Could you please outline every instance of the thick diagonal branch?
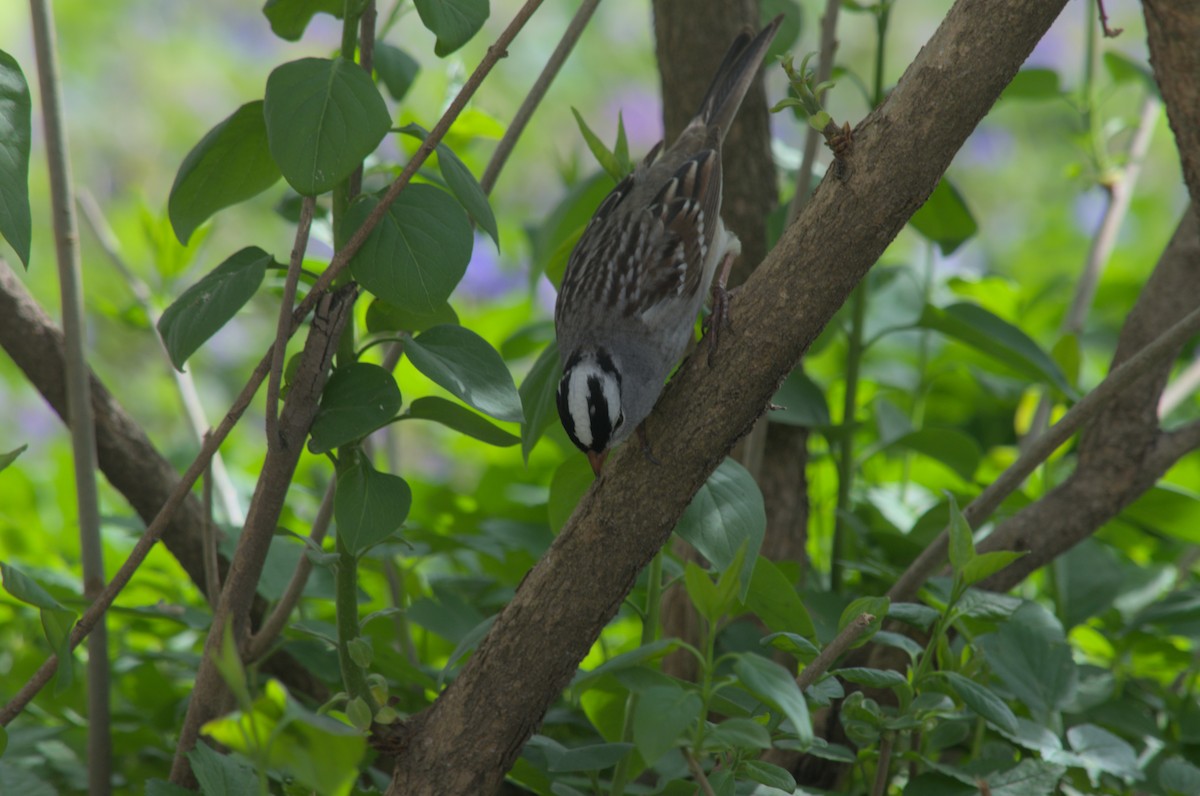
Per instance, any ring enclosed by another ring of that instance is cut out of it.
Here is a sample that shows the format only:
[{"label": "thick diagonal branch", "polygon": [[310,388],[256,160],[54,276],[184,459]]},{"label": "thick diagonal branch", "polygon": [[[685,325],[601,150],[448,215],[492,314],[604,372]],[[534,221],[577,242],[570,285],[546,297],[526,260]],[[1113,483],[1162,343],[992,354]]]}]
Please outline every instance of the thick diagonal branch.
[{"label": "thick diagonal branch", "polygon": [[462,673],[429,710],[409,722],[390,791],[394,794],[491,793],[625,596],[639,572],[661,546],[694,493],[765,408],[777,385],[933,188],[954,155],[1060,11],[1065,1],[1015,0],[1003,5],[981,0],[959,0],[883,105],[857,127],[842,180],[830,175],[772,253],[747,281],[732,308],[739,320],[708,367],[705,357],[695,357],[682,367],[646,424],[660,463],[651,463],[634,445],[617,450],[558,538],[530,573]]}]

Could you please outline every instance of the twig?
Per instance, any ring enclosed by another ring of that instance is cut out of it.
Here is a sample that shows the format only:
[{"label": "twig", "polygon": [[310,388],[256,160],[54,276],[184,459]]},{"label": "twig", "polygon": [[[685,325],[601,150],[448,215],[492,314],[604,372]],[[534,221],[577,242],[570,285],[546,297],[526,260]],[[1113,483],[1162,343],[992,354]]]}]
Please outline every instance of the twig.
[{"label": "twig", "polygon": [[[119,273],[148,320],[164,357],[164,361],[174,379],[190,425],[197,440],[202,445],[210,427],[191,372],[177,370],[171,362],[157,325],[161,313],[154,306],[151,289],[128,265],[120,252],[120,243],[92,194],[86,189],[82,189],[75,198],[80,210],[102,251]],[[240,526],[244,521],[244,515],[221,454],[217,452],[211,461],[211,471],[216,491],[221,500],[224,517],[231,525]]]},{"label": "twig", "polygon": [[220,588],[217,536],[217,531],[212,512],[213,480],[211,462],[210,467],[204,471],[202,486],[203,519],[202,528],[202,549],[206,596],[210,606],[215,606],[219,598]]},{"label": "twig", "polygon": [[829,644],[825,646],[814,660],[802,670],[795,680],[802,691],[813,685],[857,640],[869,627],[876,617],[870,614],[864,613],[858,616],[841,631]]},{"label": "twig", "polygon": [[684,752],[689,768],[700,789],[704,796],[716,796],[715,792],[708,780],[698,760],[690,749],[685,749]]},{"label": "twig", "polygon": [[886,796],[887,788],[890,778],[890,761],[895,740],[894,732],[886,732],[881,741],[875,779],[872,790],[872,796]]},{"label": "twig", "polygon": [[[841,0],[827,0],[824,14],[822,18],[820,49],[814,86],[830,80],[834,57],[837,48],[836,31]],[[808,125],[801,165],[797,175],[796,189],[789,211],[789,221],[794,220],[807,201],[811,191],[811,183],[818,146],[818,136],[823,136],[828,139],[828,133],[823,133]],[[816,99],[821,100],[824,95],[823,91]]]},{"label": "twig", "polygon": [[490,194],[500,173],[523,131],[588,23],[600,0],[584,0],[545,65],[496,148],[480,180],[480,184],[485,194]]},{"label": "twig", "polygon": [[[85,597],[94,598],[103,590],[105,573],[96,480],[97,456],[89,373],[84,347],[85,323],[82,293],[83,282],[72,193],[72,178],[60,87],[56,35],[49,0],[31,0],[31,15],[47,152],[56,256],[62,305],[68,413],[71,436]],[[88,644],[87,683],[87,748],[89,793],[94,796],[111,793],[110,677],[106,626],[101,620]]]},{"label": "twig", "polygon": [[[303,595],[313,565],[308,555],[302,555],[285,591],[260,628],[248,641],[246,647],[246,663],[252,663],[264,657],[285,626],[289,617]],[[327,533],[333,512],[333,500],[336,481],[330,481],[313,523],[309,539],[319,547]]]},{"label": "twig", "polygon": [[1110,28],[1108,24],[1108,18],[1103,0],[1096,0],[1097,4],[1101,27],[1103,34],[1106,38],[1114,38],[1118,36],[1123,32],[1123,28]]},{"label": "twig", "polygon": [[[1036,438],[1006,470],[962,511],[971,528],[977,528],[998,507],[1001,502],[1021,485],[1031,472],[1130,385],[1177,352],[1178,348],[1200,329],[1200,308],[1193,311],[1112,371],[1104,380],[1072,407],[1058,422]],[[919,555],[897,581],[887,595],[894,602],[910,600],[924,582],[942,564],[948,549],[949,529],[947,528]]]},{"label": "twig", "polygon": [[302,201],[300,215],[281,301],[275,338],[272,349],[272,362],[268,380],[266,403],[266,430],[268,450],[276,450],[281,443],[278,431],[278,406],[286,348],[291,329],[291,315],[294,304],[298,279],[307,245],[315,207],[315,196],[305,196]]}]

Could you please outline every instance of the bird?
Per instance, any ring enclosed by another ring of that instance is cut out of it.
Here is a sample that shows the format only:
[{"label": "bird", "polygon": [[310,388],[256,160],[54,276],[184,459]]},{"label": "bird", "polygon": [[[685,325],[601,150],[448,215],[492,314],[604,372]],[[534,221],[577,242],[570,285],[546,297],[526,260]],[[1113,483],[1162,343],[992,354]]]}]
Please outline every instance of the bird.
[{"label": "bird", "polygon": [[781,14],[753,36],[749,30],[736,36],[716,72],[697,113],[669,147],[658,142],[635,169],[601,201],[569,257],[555,306],[555,328],[563,374],[556,390],[557,411],[568,437],[586,456],[597,478],[610,449],[638,430],[645,452],[654,460],[641,424],[657,402],[668,376],[692,340],[694,325],[719,265],[722,271],[713,292],[713,308],[708,334],[712,345],[725,314],[725,279],[741,248],[737,237],[721,222],[722,143],[783,19]]}]

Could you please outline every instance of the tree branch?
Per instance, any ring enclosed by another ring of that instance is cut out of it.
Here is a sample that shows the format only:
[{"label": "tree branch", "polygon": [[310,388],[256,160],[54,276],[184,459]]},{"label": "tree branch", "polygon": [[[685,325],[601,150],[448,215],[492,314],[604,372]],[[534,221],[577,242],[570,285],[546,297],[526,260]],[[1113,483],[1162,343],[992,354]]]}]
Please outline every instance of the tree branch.
[{"label": "tree branch", "polygon": [[681,367],[645,424],[661,465],[646,460],[636,444],[616,450],[560,535],[527,577],[465,668],[429,710],[409,720],[389,792],[394,794],[491,793],[633,584],[637,574],[664,542],[694,493],[764,409],[781,380],[934,187],[954,155],[1060,11],[1065,1],[1017,0],[1002,5],[978,0],[959,0],[884,103],[857,127],[841,179],[829,173],[809,204],[735,298],[732,310],[741,321],[725,336],[709,367],[706,357],[693,357]]},{"label": "tree branch", "polygon": [[1192,0],[1144,0],[1143,5],[1151,63],[1167,109],[1167,113],[1180,154],[1184,178],[1190,192],[1194,209],[1200,208],[1200,82],[1197,78],[1200,74],[1200,5]]}]

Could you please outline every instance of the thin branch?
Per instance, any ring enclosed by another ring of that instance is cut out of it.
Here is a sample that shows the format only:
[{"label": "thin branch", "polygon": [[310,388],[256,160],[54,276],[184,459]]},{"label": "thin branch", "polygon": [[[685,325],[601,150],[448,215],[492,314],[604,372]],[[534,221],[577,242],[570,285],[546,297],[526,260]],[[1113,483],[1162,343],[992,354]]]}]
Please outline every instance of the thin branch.
[{"label": "thin branch", "polygon": [[[248,641],[246,647],[246,663],[252,663],[264,657],[284,628],[292,612],[301,598],[314,565],[307,554],[301,556],[285,591],[260,628]],[[333,512],[333,500],[336,482],[331,480],[326,490],[313,523],[309,538],[318,548],[327,534]]]},{"label": "thin branch", "polygon": [[872,796],[886,796],[887,788],[890,778],[890,763],[896,735],[892,732],[886,732],[881,740],[875,778],[872,790]]},{"label": "thin branch", "polygon": [[297,284],[308,242],[309,234],[315,209],[315,196],[305,196],[302,201],[299,219],[281,301],[272,353],[272,361],[268,381],[266,400],[266,430],[268,450],[276,450],[281,443],[278,430],[278,405],[287,343],[290,336],[292,310],[294,306]]},{"label": "thin branch", "polygon": [[1200,357],[1184,368],[1174,381],[1170,382],[1164,389],[1159,403],[1158,412],[1160,418],[1165,418],[1186,400],[1195,394],[1200,388]]},{"label": "thin branch", "polygon": [[584,0],[563,35],[517,112],[493,154],[480,180],[480,184],[485,194],[490,194],[500,173],[523,131],[591,18],[600,0]]},{"label": "thin branch", "polygon": [[836,661],[854,644],[876,618],[872,614],[863,613],[858,616],[841,631],[829,644],[824,647],[816,658],[799,673],[795,681],[802,691],[810,687],[833,666]]},{"label": "thin branch", "polygon": [[684,752],[688,766],[699,788],[699,792],[707,796],[716,796],[715,792],[708,780],[698,760],[690,749],[685,749]]},{"label": "thin branch", "polygon": [[[963,513],[972,528],[977,528],[999,505],[1004,499],[1018,489],[1028,475],[1124,390],[1162,362],[1176,355],[1179,347],[1200,330],[1200,308],[1197,308],[1112,371],[1101,383],[1078,402],[1053,426],[1034,440],[1016,461],[964,508]],[[949,531],[947,527],[913,562],[886,595],[893,601],[908,601],[944,561],[948,548]]]},{"label": "thin branch", "polygon": [[[31,15],[38,76],[41,91],[56,255],[61,295],[65,352],[68,416],[70,425],[85,598],[94,598],[103,590],[105,573],[100,527],[96,471],[98,466],[89,372],[84,345],[86,323],[83,304],[83,281],[72,192],[72,178],[60,86],[55,25],[49,0],[31,0]],[[111,793],[112,761],[109,694],[110,678],[106,625],[101,620],[88,644],[87,683],[87,749],[89,794],[99,796]]]},{"label": "thin branch", "polygon": [[203,522],[202,529],[203,562],[205,579],[205,593],[210,606],[215,606],[219,597],[220,587],[217,529],[213,518],[212,509],[213,483],[211,463],[209,468],[205,470],[202,483]]},{"label": "thin branch", "polygon": [[[826,0],[825,12],[822,18],[820,46],[815,85],[819,85],[829,80],[832,72],[834,57],[837,47],[836,33],[840,4],[840,0]],[[808,125],[801,165],[797,174],[796,189],[789,211],[789,221],[794,220],[808,199],[819,144],[818,137],[827,135]],[[823,92],[816,98],[820,101],[825,96]]]},{"label": "thin branch", "polygon": [[[209,428],[209,423],[191,372],[178,370],[172,364],[164,342],[157,328],[160,313],[154,304],[151,289],[125,262],[118,239],[92,194],[86,189],[82,189],[75,198],[82,215],[104,254],[119,273],[148,320],[164,357],[164,361],[176,384],[188,421],[197,440],[202,444]],[[244,514],[238,500],[237,494],[219,451],[213,457],[211,468],[214,486],[221,501],[224,516],[229,525],[240,526],[244,521]]]},{"label": "thin branch", "polygon": [[1118,36],[1123,32],[1123,28],[1110,28],[1108,24],[1108,18],[1103,0],[1096,0],[1100,22],[1103,34],[1107,38],[1114,38]]}]

